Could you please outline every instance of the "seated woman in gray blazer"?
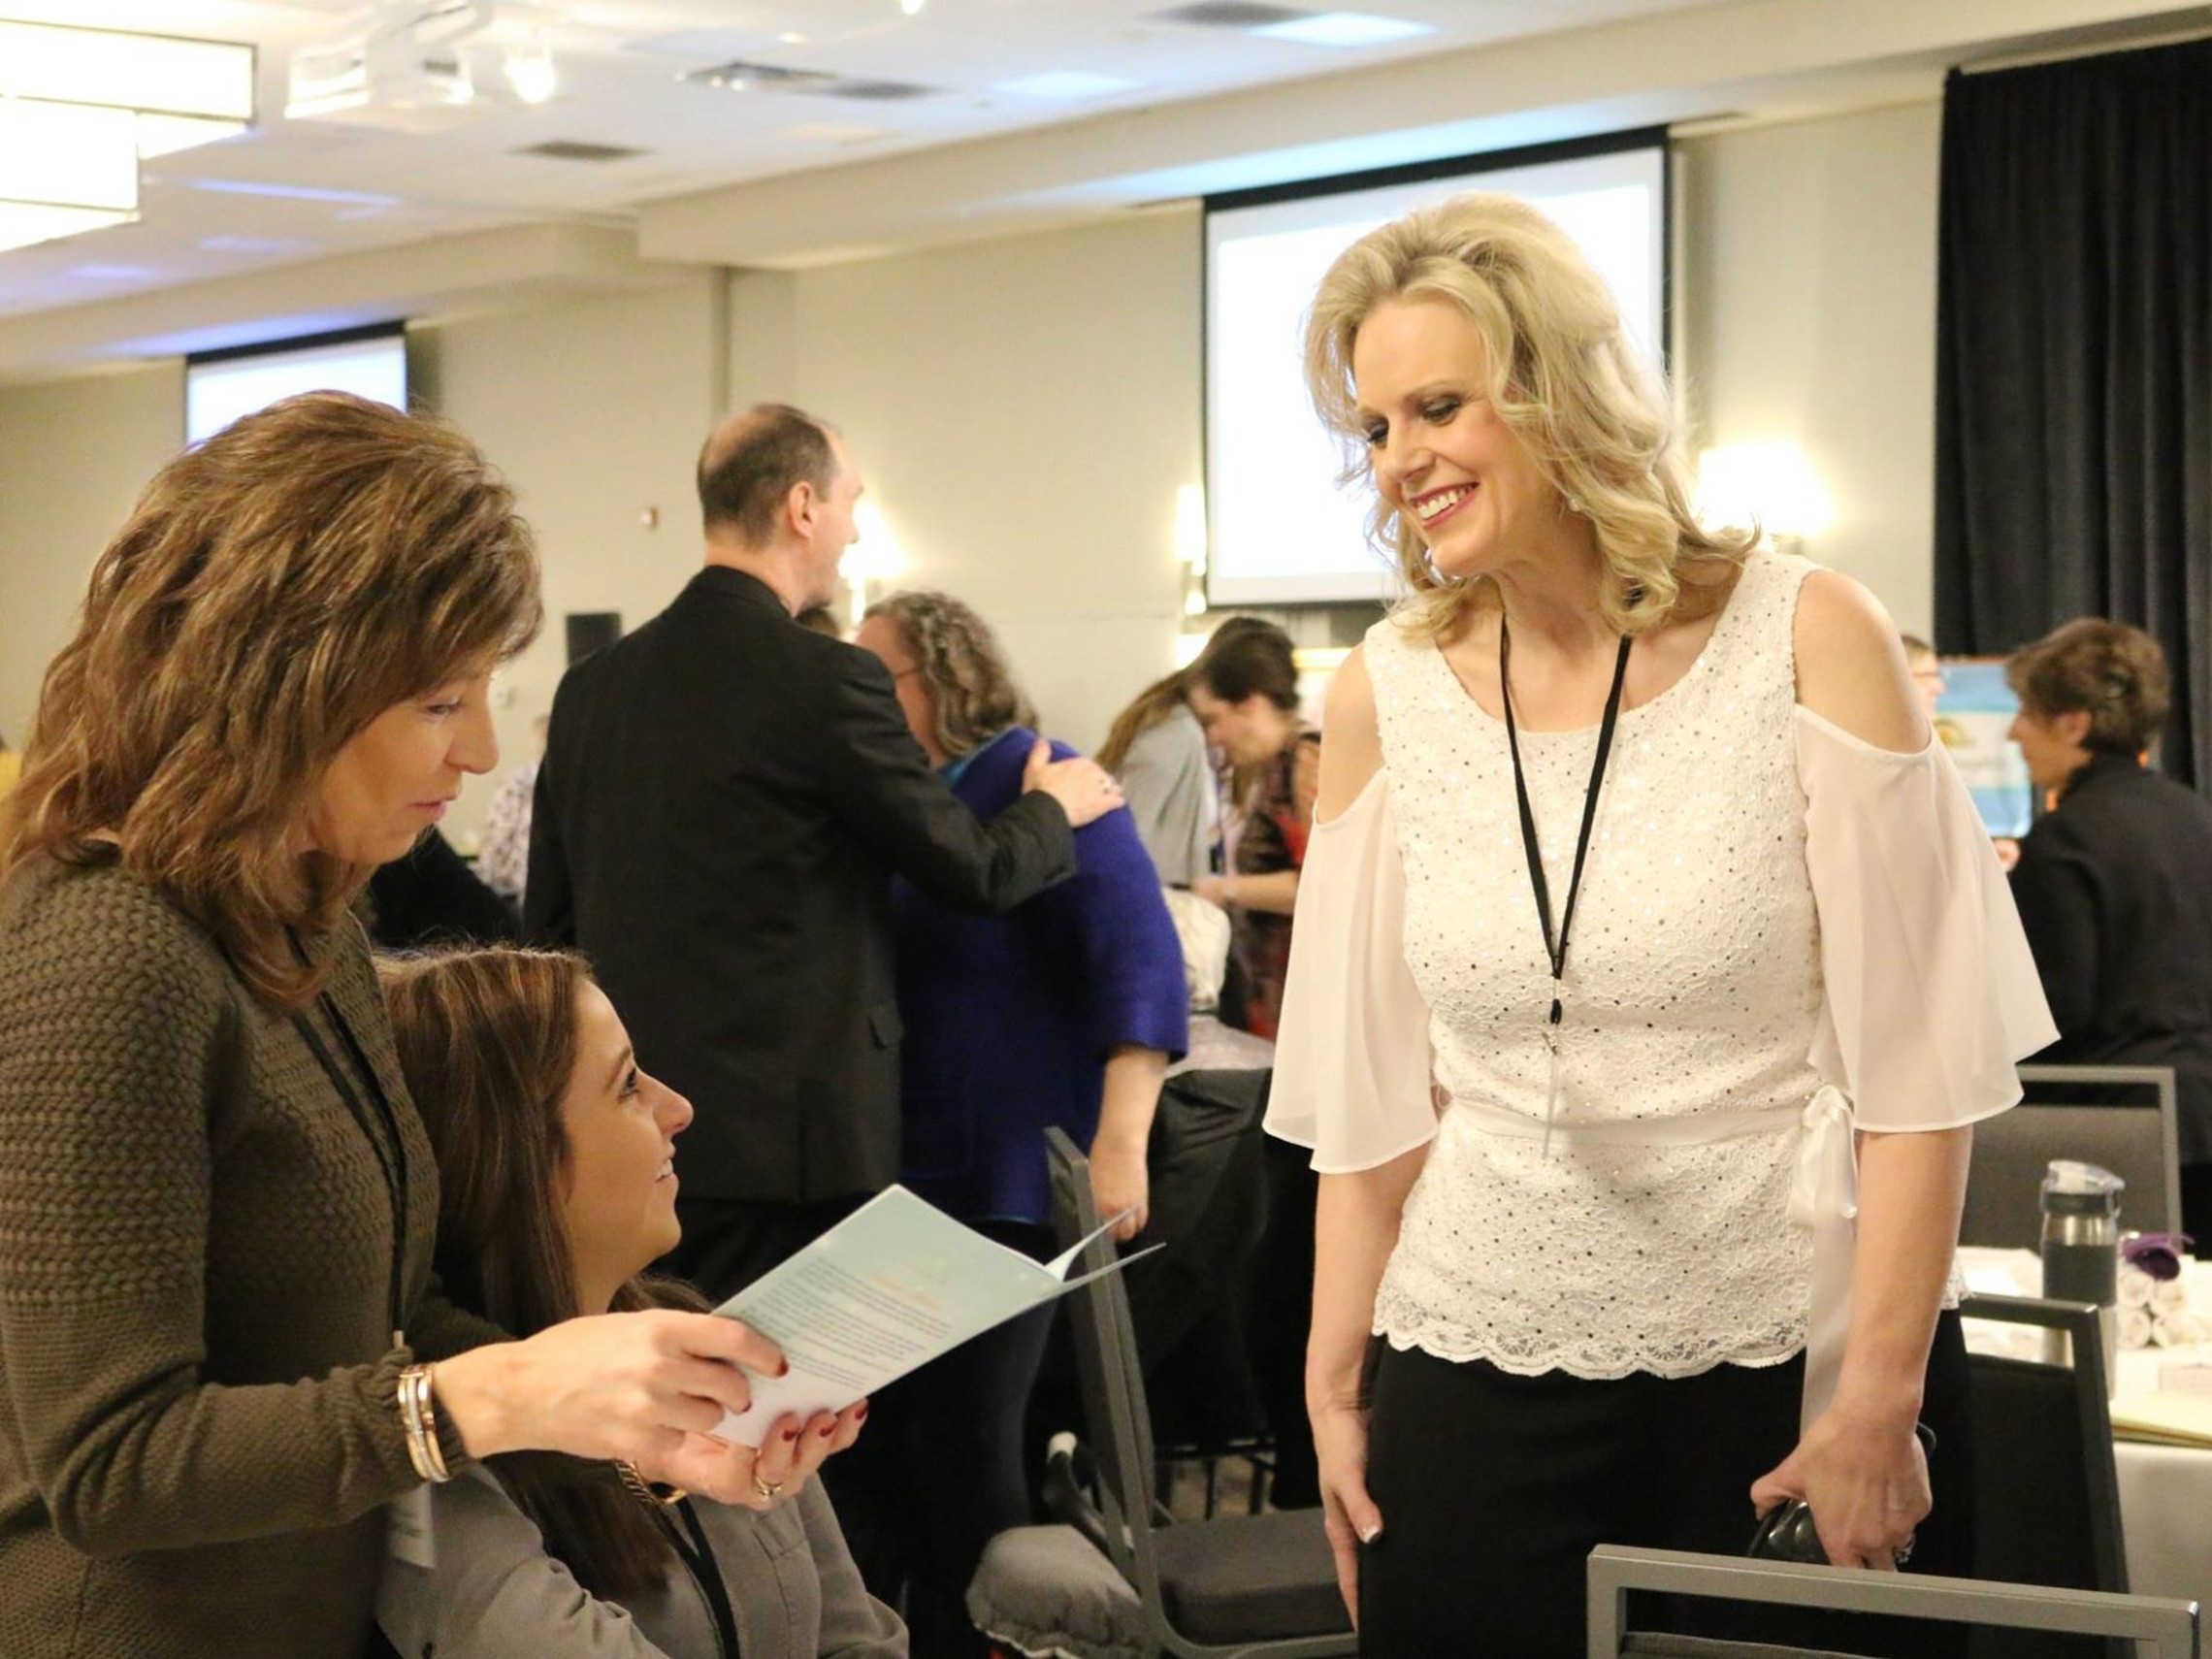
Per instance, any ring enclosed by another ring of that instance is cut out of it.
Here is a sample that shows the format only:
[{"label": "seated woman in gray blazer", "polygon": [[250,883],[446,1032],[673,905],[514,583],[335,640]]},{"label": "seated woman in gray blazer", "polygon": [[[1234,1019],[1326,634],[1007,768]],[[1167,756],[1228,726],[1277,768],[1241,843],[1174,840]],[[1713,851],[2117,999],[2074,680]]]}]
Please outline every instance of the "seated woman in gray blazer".
[{"label": "seated woman in gray blazer", "polygon": [[[865,1403],[802,1423],[789,1415],[771,1429],[754,1472],[764,1513],[652,1489],[630,1468],[539,1454],[491,1459],[432,1491],[431,1550],[388,1563],[377,1610],[385,1634],[406,1659],[905,1659],[908,1639],[895,1614],[865,1593],[827,1496],[806,1478],[856,1432]],[[464,950],[387,962],[381,971],[402,1066],[436,1149],[441,1186],[436,1262],[451,1298],[521,1336],[582,1313],[700,1303],[685,1285],[637,1277],[677,1241],[671,1145],[693,1116],[688,1101],[639,1069],[621,1021],[577,956],[503,947]]]}]

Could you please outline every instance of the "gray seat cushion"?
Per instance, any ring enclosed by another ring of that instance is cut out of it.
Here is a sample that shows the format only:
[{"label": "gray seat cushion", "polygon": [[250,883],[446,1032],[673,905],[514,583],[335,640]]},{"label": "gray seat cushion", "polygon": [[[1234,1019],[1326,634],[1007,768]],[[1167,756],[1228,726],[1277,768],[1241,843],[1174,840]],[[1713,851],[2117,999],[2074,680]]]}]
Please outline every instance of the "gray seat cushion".
[{"label": "gray seat cushion", "polygon": [[1351,1623],[1340,1594],[1318,1509],[1224,1517],[1159,1528],[1154,1535],[1166,1610],[1173,1626],[1191,1641],[1215,1643],[1348,1633]]},{"label": "gray seat cushion", "polygon": [[965,1595],[969,1616],[980,1631],[1034,1659],[1144,1659],[1155,1649],[1145,1638],[1146,1618],[1138,1595],[1099,1549],[1069,1525],[1044,1525],[1016,1528],[999,1534],[990,1544]]}]

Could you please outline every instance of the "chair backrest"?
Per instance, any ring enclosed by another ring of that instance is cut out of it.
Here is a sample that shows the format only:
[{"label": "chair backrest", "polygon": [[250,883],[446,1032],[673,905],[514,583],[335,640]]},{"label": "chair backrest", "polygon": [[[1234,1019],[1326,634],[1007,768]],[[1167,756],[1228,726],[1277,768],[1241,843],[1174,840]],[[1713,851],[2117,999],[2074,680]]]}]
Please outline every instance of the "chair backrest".
[{"label": "chair backrest", "polygon": [[[2091,1305],[1997,1296],[1968,1296],[1961,1302],[1964,1317],[2038,1327],[2069,1338],[2071,1364],[1968,1352],[1972,1442],[1975,1576],[2000,1581],[2124,1594],[2129,1587],[2098,1314]],[[1972,1650],[2018,1659],[2099,1659],[2106,1649],[2087,1637],[1978,1632]]]},{"label": "chair backrest", "polygon": [[[1155,1507],[1153,1473],[1155,1450],[1125,1291],[1119,1274],[1107,1274],[1068,1297],[1080,1389],[1090,1436],[1113,1561],[1154,1607],[1158,1605],[1157,1570],[1151,1536]],[[1099,1223],[1086,1156],[1058,1127],[1048,1127],[1046,1136],[1056,1229],[1063,1249],[1097,1231]],[[1094,1238],[1076,1265],[1077,1273],[1090,1273],[1112,1264],[1116,1256],[1110,1240]]]},{"label": "chair backrest", "polygon": [[2035,1249],[2040,1235],[2039,1191],[2049,1160],[2062,1157],[2096,1163],[2126,1180],[2121,1225],[2138,1231],[2171,1231],[2181,1227],[2174,1071],[2168,1066],[2021,1066],[2018,1073],[2029,1097],[2014,1109],[1975,1123],[1972,1161],[1961,1228],[1961,1243],[1977,1246]]},{"label": "chair backrest", "polygon": [[[1619,1659],[1622,1654],[1669,1651],[1665,1646],[1640,1646],[1625,1624],[1628,1596],[1635,1591],[1942,1620],[2006,1631],[2005,1653],[2019,1652],[2020,1632],[2060,1632],[2140,1643],[2139,1659],[2199,1659],[2199,1614],[2197,1603],[1914,1574],[1879,1573],[1724,1556],[1601,1545],[1587,1563],[1588,1659]],[[1735,1653],[1795,1659],[1803,1650],[1751,1645]]]}]

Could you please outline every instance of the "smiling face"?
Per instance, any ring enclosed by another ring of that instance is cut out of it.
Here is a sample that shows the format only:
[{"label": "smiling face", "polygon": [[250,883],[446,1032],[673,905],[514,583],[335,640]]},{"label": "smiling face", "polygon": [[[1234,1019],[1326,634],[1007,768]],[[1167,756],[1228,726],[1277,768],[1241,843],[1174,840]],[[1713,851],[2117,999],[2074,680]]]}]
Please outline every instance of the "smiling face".
[{"label": "smiling face", "polygon": [[1488,366],[1481,339],[1460,309],[1442,301],[1390,301],[1377,308],[1360,325],[1350,355],[1358,410],[1379,492],[1422,540],[1438,576],[1450,581],[1493,573],[1541,555],[1544,539],[1567,521],[1566,506],[1516,434],[1498,415],[1487,395]]},{"label": "smiling face", "polygon": [[380,865],[406,855],[428,826],[438,823],[459,792],[464,775],[487,773],[497,763],[499,753],[489,706],[489,671],[460,677],[385,710],[344,743],[317,784],[309,809],[306,841],[310,848],[344,862]]},{"label": "smiling face", "polygon": [[682,1233],[675,1213],[674,1139],[692,1121],[690,1102],[637,1067],[625,1025],[601,989],[586,982],[578,992],[576,1057],[560,1108],[567,1156],[560,1211],[572,1256],[580,1312],[602,1313],[618,1287],[674,1247]]},{"label": "smiling face", "polygon": [[860,538],[855,515],[865,486],[841,439],[832,432],[828,436],[835,469],[826,491],[811,495],[811,517],[806,527],[808,593],[805,605],[826,605],[835,599],[841,562],[846,551]]}]

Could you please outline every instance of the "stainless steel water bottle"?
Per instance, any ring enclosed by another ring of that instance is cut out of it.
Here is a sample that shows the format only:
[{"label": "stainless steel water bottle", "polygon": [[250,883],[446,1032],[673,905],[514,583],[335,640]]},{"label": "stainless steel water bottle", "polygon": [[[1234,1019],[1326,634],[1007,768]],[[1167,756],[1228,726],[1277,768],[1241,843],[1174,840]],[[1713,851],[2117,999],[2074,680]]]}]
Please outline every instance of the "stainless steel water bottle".
[{"label": "stainless steel water bottle", "polygon": [[[2094,1304],[2099,1309],[2107,1395],[2116,1387],[2118,1345],[2117,1320],[2117,1271],[2119,1252],[2119,1210],[2125,1182],[2113,1173],[2089,1163],[2052,1159],[2041,1188],[2040,1254],[2043,1268],[2043,1296],[2047,1299]],[[2051,1332],[2046,1343],[2046,1356],[2058,1362],[2072,1363],[2064,1333]]]}]

